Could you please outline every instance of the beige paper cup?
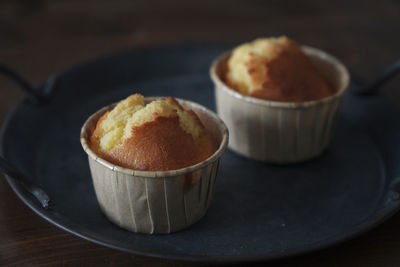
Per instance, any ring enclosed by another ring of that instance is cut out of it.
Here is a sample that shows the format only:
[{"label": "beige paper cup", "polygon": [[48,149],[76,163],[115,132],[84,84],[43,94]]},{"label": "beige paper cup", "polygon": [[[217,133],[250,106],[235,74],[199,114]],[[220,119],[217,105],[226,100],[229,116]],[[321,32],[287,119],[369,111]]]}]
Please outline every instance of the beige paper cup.
[{"label": "beige paper cup", "polygon": [[[99,118],[107,111],[112,109],[116,104],[108,106],[100,110],[91,116],[82,127],[80,140],[83,148],[88,155],[91,174],[98,202],[105,215],[113,222],[121,227],[135,232],[151,234],[166,234],[184,229],[201,219],[209,208],[214,192],[220,158],[228,144],[228,130],[220,118],[213,112],[198,104],[188,101],[177,99],[182,106],[193,110],[198,116],[210,134],[219,145],[217,150],[214,154],[204,161],[192,166],[176,170],[166,171],[138,171],[121,167],[110,163],[96,155],[90,148],[88,144],[88,139],[94,129]],[[160,98],[145,98],[146,103]]]},{"label": "beige paper cup", "polygon": [[345,66],[338,60],[332,56],[320,50],[306,46],[302,46],[303,52],[308,56],[319,71],[336,90],[335,95],[316,101],[297,103],[270,101],[247,96],[241,94],[227,86],[222,79],[223,75],[226,71],[226,65],[231,52],[225,53],[214,61],[210,70],[210,74],[215,86],[215,95],[218,115],[225,121],[230,133],[229,148],[239,154],[249,158],[278,164],[301,162],[317,156],[327,148],[331,140],[334,128],[336,116],[341,97],[349,85],[349,75]]}]

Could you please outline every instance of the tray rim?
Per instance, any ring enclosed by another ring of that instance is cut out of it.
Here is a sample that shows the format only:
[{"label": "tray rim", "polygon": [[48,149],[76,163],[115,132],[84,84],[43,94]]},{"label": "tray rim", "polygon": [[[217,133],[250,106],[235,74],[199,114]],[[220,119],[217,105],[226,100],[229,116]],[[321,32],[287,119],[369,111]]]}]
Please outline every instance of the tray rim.
[{"label": "tray rim", "polygon": [[[196,255],[181,254],[166,252],[168,253],[150,251],[145,249],[130,248],[117,245],[117,244],[101,240],[92,234],[97,233],[87,231],[75,230],[81,226],[75,224],[69,225],[64,221],[57,220],[56,215],[52,210],[45,210],[34,202],[36,201],[29,198],[27,194],[23,194],[24,190],[13,180],[8,175],[4,175],[11,188],[22,202],[43,219],[48,222],[67,232],[90,242],[110,248],[135,255],[171,260],[192,262],[213,263],[242,263],[264,261],[281,259],[314,252],[337,245],[343,242],[348,241],[361,235],[378,226],[398,212],[400,208],[400,203],[393,205],[381,212],[367,218],[359,224],[356,225],[350,234],[343,234],[337,235],[332,238],[313,243],[310,245],[305,245],[297,248],[269,253],[253,255],[218,256]],[[65,217],[63,219],[69,219]]]},{"label": "tray rim", "polygon": [[[372,214],[356,225],[349,231],[336,235],[331,238],[323,240],[310,244],[291,249],[254,255],[217,255],[219,256],[195,255],[178,253],[150,251],[139,247],[131,248],[124,246],[118,245],[118,242],[111,243],[96,237],[96,233],[73,223],[69,225],[67,216],[58,218],[57,211],[49,210],[44,209],[32,199],[29,195],[17,182],[7,175],[3,174],[11,188],[21,201],[38,215],[46,221],[65,231],[90,242],[110,248],[129,253],[134,255],[180,261],[210,263],[241,263],[271,260],[286,258],[316,251],[330,247],[355,238],[376,227],[391,217],[400,210],[400,201],[391,202],[391,204],[382,209],[377,210]],[[64,70],[59,75],[61,76],[99,61],[109,59],[118,55],[120,56],[129,52],[138,52],[144,50],[156,50],[170,48],[191,47],[203,47],[205,46],[192,45],[167,45],[133,48],[124,50],[89,59]],[[0,155],[4,156],[6,139],[5,139],[6,133],[13,118],[20,107],[29,101],[29,96],[25,96],[9,111],[4,119],[0,129]],[[175,76],[183,76],[189,74],[183,74]]]}]

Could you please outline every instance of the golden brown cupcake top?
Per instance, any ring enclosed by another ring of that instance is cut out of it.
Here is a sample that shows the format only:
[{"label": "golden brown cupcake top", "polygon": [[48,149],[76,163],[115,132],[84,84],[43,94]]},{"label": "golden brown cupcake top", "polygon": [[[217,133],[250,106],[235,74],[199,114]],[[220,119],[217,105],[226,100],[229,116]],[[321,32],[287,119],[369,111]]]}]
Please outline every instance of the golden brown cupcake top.
[{"label": "golden brown cupcake top", "polygon": [[225,77],[225,81],[228,86],[236,90],[242,94],[273,101],[292,102],[302,102],[322,99],[335,93],[333,88],[327,83],[314,66],[311,61],[303,52],[299,44],[284,36],[277,38],[268,38],[258,39],[252,42],[241,45],[234,49],[227,63],[227,72]]},{"label": "golden brown cupcake top", "polygon": [[172,170],[178,169],[196,164],[206,159],[216,151],[216,146],[199,119],[193,111],[184,109],[173,97],[155,101],[145,105],[143,95],[134,94],[119,102],[111,111],[105,113],[98,121],[90,139],[90,146],[99,156],[116,165],[137,170],[157,171]]}]

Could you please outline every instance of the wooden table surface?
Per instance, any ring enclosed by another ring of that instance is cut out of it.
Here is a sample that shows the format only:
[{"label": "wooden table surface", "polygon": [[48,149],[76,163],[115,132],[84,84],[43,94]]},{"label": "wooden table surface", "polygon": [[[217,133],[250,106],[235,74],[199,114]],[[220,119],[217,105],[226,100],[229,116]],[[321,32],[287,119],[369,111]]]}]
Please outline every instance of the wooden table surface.
[{"label": "wooden table surface", "polygon": [[[321,48],[341,59],[351,70],[367,80],[372,80],[383,67],[400,57],[400,3],[394,0],[368,1],[302,1],[297,3],[290,1],[215,1],[207,0],[185,1],[88,1],[54,1],[34,0],[4,1],[0,2],[0,62],[12,67],[37,86],[51,73],[60,72],[76,63],[108,53],[133,47],[158,44],[194,42],[209,43],[238,43],[261,36],[285,34],[302,43]],[[92,266],[141,265],[150,266],[187,266],[189,263],[160,260],[134,256],[88,242],[61,230],[37,216],[18,199],[5,181],[0,179],[0,265],[35,266],[43,265]],[[400,266],[400,214],[397,214],[377,228],[357,238],[334,247],[313,253],[278,261],[268,262],[271,266]],[[24,94],[4,77],[0,77],[0,122],[4,119],[9,109],[19,101]],[[400,79],[398,76],[382,90],[396,103],[400,105]]]}]

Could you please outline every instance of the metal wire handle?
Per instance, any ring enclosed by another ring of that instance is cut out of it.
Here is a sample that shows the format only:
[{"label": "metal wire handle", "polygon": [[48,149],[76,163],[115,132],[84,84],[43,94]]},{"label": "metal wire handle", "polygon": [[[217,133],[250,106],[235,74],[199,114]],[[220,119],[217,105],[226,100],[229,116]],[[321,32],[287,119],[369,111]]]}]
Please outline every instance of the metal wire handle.
[{"label": "metal wire handle", "polygon": [[58,77],[57,75],[51,75],[39,89],[35,89],[35,88],[16,72],[10,68],[0,63],[0,74],[2,74],[8,78],[16,84],[35,100],[36,103],[44,103],[48,102]]},{"label": "metal wire handle", "polygon": [[26,190],[30,193],[38,200],[42,207],[46,209],[49,207],[50,201],[50,197],[38,186],[32,182],[24,174],[19,171],[12,165],[6,160],[2,157],[0,155],[0,171],[4,173],[20,184]]},{"label": "metal wire handle", "polygon": [[367,85],[360,85],[356,87],[353,89],[353,93],[364,96],[373,94],[377,92],[381,86],[397,75],[400,71],[400,60],[398,60],[386,67],[384,70],[378,77],[375,81]]},{"label": "metal wire handle", "polygon": [[[22,186],[26,191],[33,195],[44,209],[48,209],[50,202],[50,198],[48,194],[42,189],[38,186],[27,176],[21,172],[4,158],[5,157],[0,156],[0,172],[2,172]],[[1,64],[0,65],[0,74],[2,74],[11,80],[18,85],[22,89],[27,92],[30,97],[38,104],[42,104],[48,102],[51,93],[55,84],[57,76],[56,75],[50,76],[50,77],[39,90],[35,89],[23,78],[11,69]]]}]

